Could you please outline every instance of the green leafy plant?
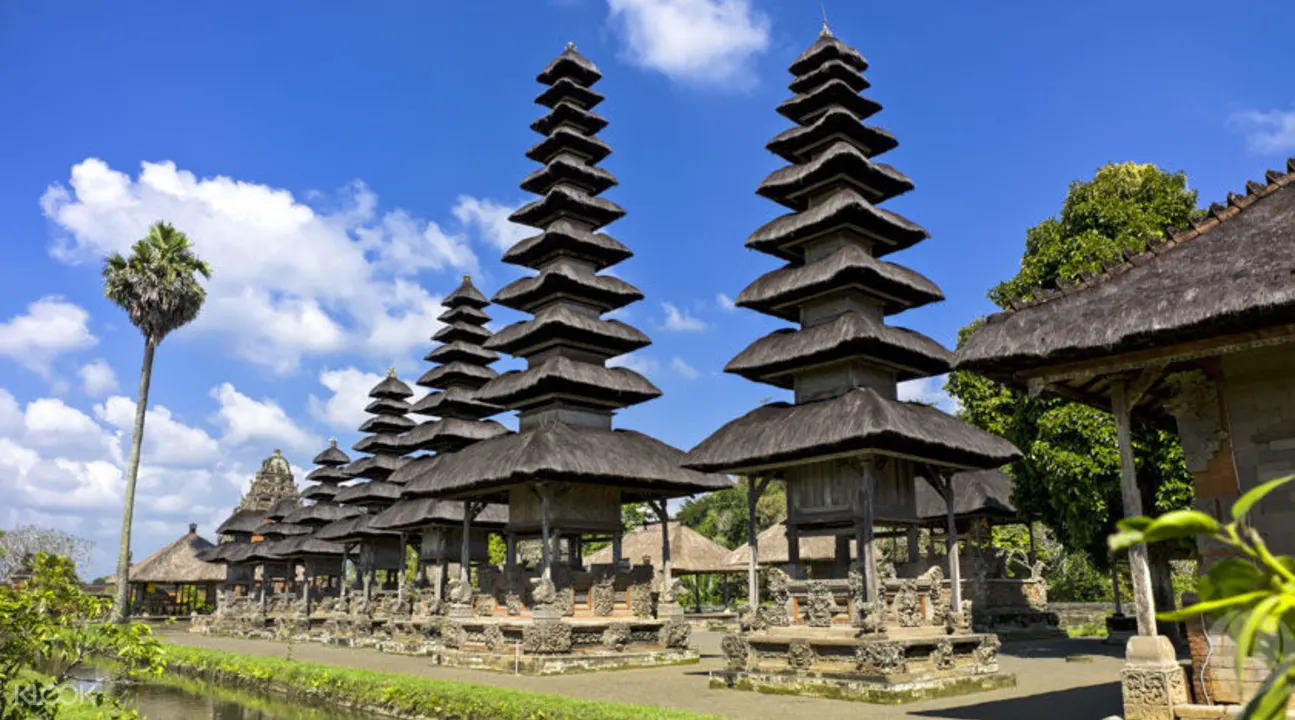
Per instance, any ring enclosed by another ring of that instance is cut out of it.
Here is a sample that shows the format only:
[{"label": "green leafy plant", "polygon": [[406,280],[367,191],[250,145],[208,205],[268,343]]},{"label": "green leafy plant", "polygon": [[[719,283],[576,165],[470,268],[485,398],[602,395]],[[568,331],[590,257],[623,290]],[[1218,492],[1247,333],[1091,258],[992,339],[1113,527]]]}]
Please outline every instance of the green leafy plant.
[{"label": "green leafy plant", "polygon": [[1295,624],[1295,557],[1272,555],[1259,533],[1246,522],[1249,513],[1264,497],[1295,479],[1295,474],[1264,483],[1241,496],[1232,507],[1232,521],[1224,525],[1209,515],[1195,510],[1176,510],[1154,519],[1147,517],[1127,518],[1117,524],[1118,532],[1108,538],[1111,551],[1123,551],[1139,543],[1155,543],[1205,536],[1235,551],[1237,555],[1214,563],[1198,583],[1199,603],[1176,611],[1157,614],[1161,620],[1179,621],[1200,616],[1220,618],[1236,645],[1237,684],[1241,683],[1244,659],[1251,657],[1264,659],[1273,670],[1243,710],[1242,717],[1251,720],[1284,718],[1295,678],[1295,659],[1288,642]]}]

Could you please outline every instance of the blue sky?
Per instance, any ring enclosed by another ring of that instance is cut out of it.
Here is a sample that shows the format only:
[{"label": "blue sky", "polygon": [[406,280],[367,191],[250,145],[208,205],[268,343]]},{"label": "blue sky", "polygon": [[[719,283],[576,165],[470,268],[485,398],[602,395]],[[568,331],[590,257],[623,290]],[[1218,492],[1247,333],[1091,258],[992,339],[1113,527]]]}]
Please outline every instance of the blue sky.
[{"label": "blue sky", "polygon": [[[417,378],[442,297],[469,271],[489,294],[521,272],[497,261],[504,247],[528,233],[503,219],[526,198],[516,185],[533,166],[522,154],[535,140],[534,74],[570,40],[602,68],[611,170],[622,184],[607,194],[630,213],[607,230],[638,254],[614,270],[647,294],[622,317],[651,335],[655,344],[627,359],[665,391],[663,398],[625,411],[617,421],[685,448],[778,391],[718,372],[729,358],[778,323],[723,303],[776,263],[741,246],[747,235],[781,210],[752,191],[781,162],[762,148],[786,123],[773,108],[788,95],[786,66],[817,35],[819,3],[802,0],[493,0],[479,3],[347,2],[94,3],[0,1],[0,354],[0,528],[23,522],[57,524],[97,541],[93,572],[110,568],[119,526],[121,475],[143,345],[137,331],[99,294],[98,261],[164,217],[189,233],[215,273],[203,318],[167,340],[158,354],[137,517],[136,557],[181,534],[192,519],[208,534],[236,501],[261,459],[279,446],[299,468],[332,436],[353,443],[366,391],[388,365]],[[1015,272],[1027,227],[1056,212],[1068,184],[1108,161],[1135,160],[1183,170],[1208,203],[1295,154],[1295,103],[1281,51],[1295,22],[1295,6],[1248,2],[1222,13],[1210,2],[826,3],[834,31],[870,59],[871,95],[886,107],[874,120],[901,140],[885,159],[915,178],[917,190],[887,205],[929,228],[933,239],[895,257],[939,282],[949,300],[894,319],[951,345],[958,327],[991,309],[984,290]],[[908,395],[941,400],[938,380],[905,388]],[[496,308],[500,324],[518,316]]]}]

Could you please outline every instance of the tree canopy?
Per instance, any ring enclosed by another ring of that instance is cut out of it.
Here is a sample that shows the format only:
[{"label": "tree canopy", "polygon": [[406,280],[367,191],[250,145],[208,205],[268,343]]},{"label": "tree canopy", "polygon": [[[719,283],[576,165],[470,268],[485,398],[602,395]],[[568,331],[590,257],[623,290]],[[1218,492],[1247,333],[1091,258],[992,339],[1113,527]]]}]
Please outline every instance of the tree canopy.
[{"label": "tree canopy", "polygon": [[185,234],[163,221],[151,226],[146,237],[136,242],[129,257],[116,253],[106,258],[103,269],[105,296],[128,313],[131,321],[140,331],[150,345],[157,346],[169,333],[195,320],[206,298],[206,290],[197,282],[196,274],[209,279],[211,275],[210,267],[193,253],[191,241]]},{"label": "tree canopy", "polygon": [[6,582],[16,573],[22,571],[30,572],[33,560],[40,551],[68,558],[75,568],[85,568],[95,543],[59,530],[28,524],[0,532],[0,585]]},{"label": "tree canopy", "polygon": [[[1012,500],[1024,515],[1048,524],[1066,549],[1087,551],[1100,566],[1106,563],[1105,539],[1121,516],[1120,470],[1113,417],[1105,411],[1051,397],[1032,398],[972,373],[952,372],[945,389],[961,403],[960,418],[1014,442],[1023,456],[1009,468],[1017,483]],[[1100,270],[1102,261],[1120,259],[1125,253],[1142,251],[1149,240],[1163,236],[1170,227],[1183,227],[1196,214],[1196,192],[1188,188],[1183,173],[1170,173],[1150,164],[1120,163],[1102,166],[1091,180],[1072,182],[1060,213],[1027,230],[1020,272],[989,290],[989,298],[1004,309],[1037,289],[1056,287],[1058,279],[1072,279]],[[1194,492],[1177,436],[1145,425],[1134,430],[1135,459],[1145,507],[1161,512],[1189,506]],[[959,331],[959,345],[979,327],[978,320]]]}]

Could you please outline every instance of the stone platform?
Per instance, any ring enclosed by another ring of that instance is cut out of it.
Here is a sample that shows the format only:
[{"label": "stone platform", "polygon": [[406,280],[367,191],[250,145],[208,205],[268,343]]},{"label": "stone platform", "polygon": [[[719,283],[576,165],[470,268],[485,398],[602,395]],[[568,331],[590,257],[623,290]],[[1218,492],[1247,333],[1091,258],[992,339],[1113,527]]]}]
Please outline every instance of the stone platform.
[{"label": "stone platform", "polygon": [[897,704],[1016,686],[1016,676],[999,671],[997,655],[1000,643],[996,635],[973,633],[947,634],[931,629],[908,629],[892,635],[859,637],[852,628],[784,627],[748,634],[728,634],[722,642],[728,668],[712,681],[711,687],[778,693],[810,695],[883,704]]}]

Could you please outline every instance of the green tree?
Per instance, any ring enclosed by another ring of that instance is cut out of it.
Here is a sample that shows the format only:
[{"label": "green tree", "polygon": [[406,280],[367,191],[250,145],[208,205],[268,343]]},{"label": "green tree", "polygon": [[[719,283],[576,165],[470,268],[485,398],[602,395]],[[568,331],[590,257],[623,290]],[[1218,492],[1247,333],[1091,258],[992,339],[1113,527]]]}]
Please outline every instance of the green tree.
[{"label": "green tree", "polygon": [[[83,592],[77,581],[75,565],[70,559],[39,550],[31,561],[32,578],[20,587],[0,587],[0,720],[26,720],[30,718],[58,718],[62,688],[86,659],[96,656],[111,658],[129,674],[160,673],[163,666],[162,647],[146,624],[107,622],[112,602]],[[89,699],[101,708],[101,717],[139,717],[136,713],[121,708],[114,699],[96,692]]]},{"label": "green tree", "polygon": [[51,528],[46,528],[36,525],[22,525],[6,531],[0,531],[0,583],[6,582],[13,574],[22,570],[30,570],[27,566],[38,552],[45,551],[54,555],[68,557],[76,567],[84,567],[88,562],[94,546],[94,542]]},{"label": "green tree", "polygon": [[[746,478],[742,478],[733,487],[686,500],[676,516],[680,521],[704,536],[730,549],[734,549],[748,541],[748,491]],[[771,480],[756,504],[756,529],[758,533],[786,519],[785,487],[781,481]]]},{"label": "green tree", "polygon": [[[960,418],[1012,441],[1023,454],[1009,469],[1016,482],[1013,501],[1025,516],[1047,523],[1067,550],[1087,552],[1101,569],[1110,566],[1104,540],[1123,512],[1119,487],[1120,470],[1113,417],[1105,411],[1051,397],[1032,398],[969,372],[952,372],[945,389],[961,403]],[[1161,238],[1169,228],[1186,226],[1200,211],[1182,173],[1168,173],[1150,164],[1121,163],[1102,166],[1092,180],[1072,182],[1059,215],[1027,230],[1025,251],[1018,274],[990,289],[989,298],[1004,309],[1036,292],[1102,269],[1101,264],[1144,249],[1149,241]],[[1135,456],[1144,507],[1162,512],[1190,505],[1193,490],[1176,435],[1140,425],[1134,431]],[[1158,603],[1172,608],[1171,549],[1161,548],[1151,556]],[[959,346],[979,327],[979,319],[959,331]]]},{"label": "green tree", "polygon": [[187,236],[165,222],[159,222],[151,226],[146,237],[136,242],[129,258],[115,252],[105,260],[103,269],[104,295],[125,311],[144,337],[145,345],[128,468],[121,538],[117,571],[115,618],[120,621],[128,616],[128,580],[133,509],[148,398],[155,350],[167,335],[197,318],[207,294],[195,275],[210,279],[209,266],[197,257]]}]

